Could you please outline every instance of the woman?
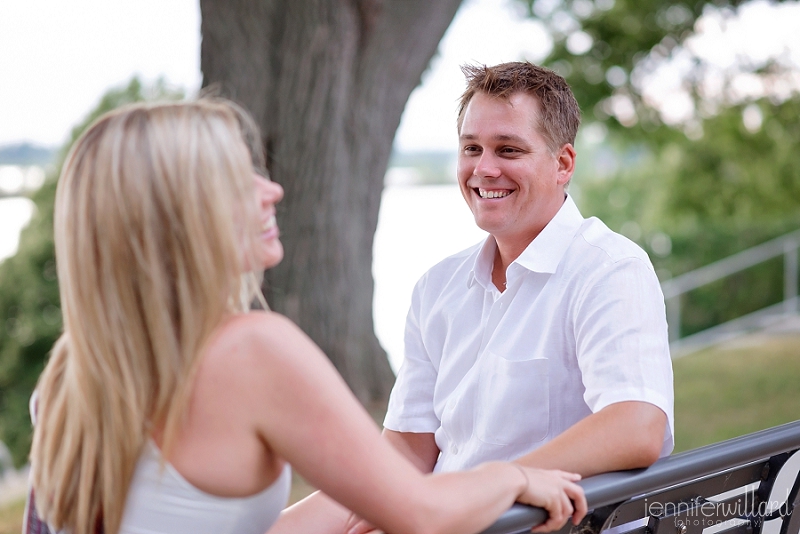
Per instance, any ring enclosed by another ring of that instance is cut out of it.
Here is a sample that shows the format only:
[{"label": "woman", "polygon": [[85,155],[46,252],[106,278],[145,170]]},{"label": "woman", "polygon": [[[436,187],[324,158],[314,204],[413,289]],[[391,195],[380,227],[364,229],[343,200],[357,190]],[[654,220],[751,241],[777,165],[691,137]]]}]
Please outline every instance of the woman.
[{"label": "woman", "polygon": [[268,311],[248,312],[250,303],[259,296],[257,271],[276,265],[284,256],[274,211],[283,194],[281,187],[255,172],[251,157],[260,160],[253,121],[234,105],[220,101],[128,106],[103,116],[76,142],[63,168],[56,196],[55,236],[64,330],[39,381],[31,464],[37,511],[53,528],[72,533],[264,533],[287,501],[290,464],[315,486],[378,527],[396,534],[419,532],[477,532],[490,524],[516,500],[547,508],[550,516],[545,529],[559,528],[571,515],[576,522],[586,511],[576,475],[494,462],[464,473],[424,476],[387,444],[322,352],[289,319]]}]

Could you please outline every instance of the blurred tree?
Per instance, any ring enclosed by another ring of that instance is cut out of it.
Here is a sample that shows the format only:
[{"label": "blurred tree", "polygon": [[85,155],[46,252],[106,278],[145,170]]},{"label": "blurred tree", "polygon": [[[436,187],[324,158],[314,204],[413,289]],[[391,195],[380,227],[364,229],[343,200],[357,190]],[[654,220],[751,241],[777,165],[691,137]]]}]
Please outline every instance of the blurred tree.
[{"label": "blurred tree", "polygon": [[395,132],[408,98],[431,59],[461,0],[350,0],[314,0],[299,2],[280,0],[201,0],[202,24],[201,64],[205,85],[243,104],[256,118],[264,134],[271,176],[286,189],[278,216],[286,252],[284,262],[266,273],[265,292],[271,307],[293,319],[324,350],[361,402],[385,401],[395,378],[385,354],[374,334],[372,310],[373,293],[372,252],[383,182]]},{"label": "blurred tree", "polygon": [[[528,7],[529,14],[544,21],[553,41],[553,48],[544,62],[567,79],[584,111],[584,121],[604,121],[611,129],[631,128],[630,136],[646,133],[645,140],[660,139],[653,132],[663,125],[684,128],[701,115],[714,115],[717,108],[742,102],[736,91],[713,91],[705,84],[712,77],[724,85],[743,73],[751,74],[768,85],[780,85],[781,78],[796,71],[796,66],[782,54],[759,58],[741,57],[736,64],[722,68],[711,63],[708,58],[695,52],[689,42],[706,26],[717,24],[722,32],[726,23],[741,12],[741,7],[754,2],[743,0],[704,0],[691,2],[678,0],[523,0]],[[690,117],[682,117],[684,122],[669,118],[647,94],[648,85],[654,84],[652,76],[667,64],[681,61],[680,89],[692,101],[686,104],[694,114]],[[697,24],[702,19],[706,24]]]},{"label": "blurred tree", "polygon": [[182,92],[172,90],[160,81],[149,87],[143,86],[135,77],[126,87],[108,91],[82,123],[72,129],[70,140],[60,151],[56,170],[48,176],[43,186],[32,195],[37,210],[29,225],[22,231],[17,254],[0,263],[0,322],[0,439],[8,445],[17,466],[25,462],[30,445],[31,430],[28,412],[28,400],[45,363],[46,357],[62,329],[60,303],[56,275],[53,235],[53,209],[57,177],[66,154],[77,137],[102,113],[127,103],[151,99],[178,99],[183,97]]}]

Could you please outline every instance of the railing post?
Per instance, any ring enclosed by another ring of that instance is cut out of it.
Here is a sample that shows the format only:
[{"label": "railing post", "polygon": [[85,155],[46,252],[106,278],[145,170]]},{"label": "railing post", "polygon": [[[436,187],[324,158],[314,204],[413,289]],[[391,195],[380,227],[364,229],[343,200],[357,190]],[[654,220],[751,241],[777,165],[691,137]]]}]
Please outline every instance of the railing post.
[{"label": "railing post", "polygon": [[798,242],[794,240],[787,240],[784,244],[784,310],[787,315],[798,313],[798,304],[797,300],[798,292]]},{"label": "railing post", "polygon": [[666,300],[666,308],[668,328],[668,338],[671,345],[680,339],[680,328],[681,314],[680,305],[681,294],[676,294]]}]

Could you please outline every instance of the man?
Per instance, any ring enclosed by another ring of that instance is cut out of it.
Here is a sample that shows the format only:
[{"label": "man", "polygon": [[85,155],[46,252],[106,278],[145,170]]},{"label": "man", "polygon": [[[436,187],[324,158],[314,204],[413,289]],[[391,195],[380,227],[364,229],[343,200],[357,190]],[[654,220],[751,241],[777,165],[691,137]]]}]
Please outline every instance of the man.
[{"label": "man", "polygon": [[[672,378],[663,295],[649,259],[637,245],[610,230],[597,219],[584,219],[566,191],[575,163],[574,141],[581,117],[578,106],[565,80],[551,71],[522,61],[489,67],[464,67],[468,85],[461,99],[458,120],[459,144],[458,183],[478,226],[490,233],[486,241],[440,262],[421,278],[414,290],[406,328],[404,361],[397,378],[384,424],[384,436],[423,472],[462,470],[491,459],[515,460],[524,465],[577,472],[585,477],[602,472],[644,467],[671,451],[673,444],[673,405]],[[353,518],[343,526],[348,513],[318,493],[285,513],[275,532],[295,532],[313,521],[315,532],[367,532],[370,526]]]},{"label": "man", "polygon": [[611,231],[596,218],[584,219],[566,191],[575,163],[574,142],[580,119],[579,108],[565,80],[551,71],[522,61],[489,67],[465,67],[468,86],[461,100],[458,121],[459,142],[458,183],[478,226],[490,233],[485,242],[442,261],[423,276],[414,290],[405,335],[405,358],[395,385],[384,424],[386,437],[423,471],[461,470],[491,459],[516,459],[521,464],[574,471],[586,476],[602,472],[647,466],[673,449],[672,378],[663,295],[648,257],[637,245]]}]

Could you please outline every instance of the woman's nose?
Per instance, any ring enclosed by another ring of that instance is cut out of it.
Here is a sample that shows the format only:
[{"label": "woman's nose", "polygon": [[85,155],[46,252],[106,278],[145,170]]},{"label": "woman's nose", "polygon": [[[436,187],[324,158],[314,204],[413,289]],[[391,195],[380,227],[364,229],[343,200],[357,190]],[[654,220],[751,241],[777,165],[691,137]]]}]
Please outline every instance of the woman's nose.
[{"label": "woman's nose", "polygon": [[262,205],[275,204],[279,202],[283,198],[284,192],[283,188],[279,184],[261,176],[256,177],[256,185],[260,201]]},{"label": "woman's nose", "polygon": [[267,195],[271,203],[278,203],[282,199],[284,195],[284,191],[282,186],[275,182],[271,181],[267,181]]}]

